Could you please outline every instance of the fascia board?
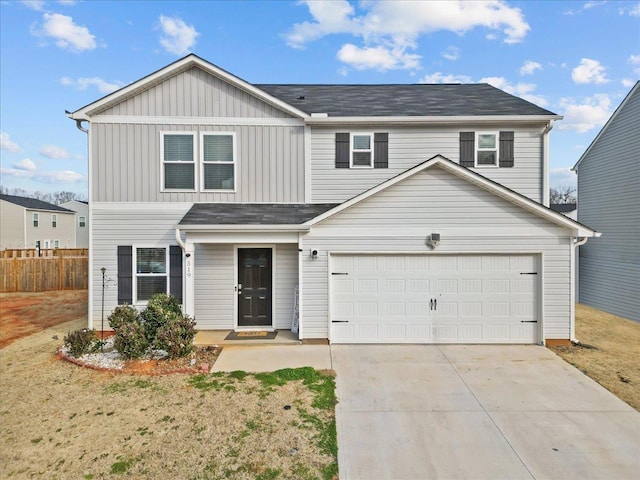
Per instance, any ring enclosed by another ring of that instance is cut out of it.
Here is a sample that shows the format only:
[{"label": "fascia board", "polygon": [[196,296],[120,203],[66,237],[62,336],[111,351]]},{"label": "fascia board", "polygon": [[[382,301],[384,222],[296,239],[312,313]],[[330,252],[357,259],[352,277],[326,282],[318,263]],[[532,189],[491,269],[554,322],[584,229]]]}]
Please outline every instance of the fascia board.
[{"label": "fascia board", "polygon": [[255,224],[235,225],[231,224],[191,225],[178,224],[173,228],[177,228],[184,232],[194,231],[207,231],[230,232],[256,232],[307,232],[311,229],[304,225],[267,225]]},{"label": "fascia board", "polygon": [[466,116],[400,116],[340,117],[317,117],[309,116],[305,118],[305,123],[316,126],[343,125],[342,124],[354,125],[373,124],[377,125],[386,124],[408,125],[421,124],[436,124],[440,125],[457,124],[468,124],[472,123],[479,124],[506,124],[546,123],[552,120],[562,120],[564,117],[560,115],[503,115],[481,116],[468,115]]},{"label": "fascia board", "polygon": [[238,88],[246,91],[256,97],[296,117],[304,118],[309,117],[306,113],[270,95],[247,82],[229,73],[193,54],[191,54],[143,78],[73,112],[67,115],[74,120],[89,120],[93,113],[109,104],[125,99],[148,86],[161,82],[167,76],[184,71],[193,66],[197,66]]}]

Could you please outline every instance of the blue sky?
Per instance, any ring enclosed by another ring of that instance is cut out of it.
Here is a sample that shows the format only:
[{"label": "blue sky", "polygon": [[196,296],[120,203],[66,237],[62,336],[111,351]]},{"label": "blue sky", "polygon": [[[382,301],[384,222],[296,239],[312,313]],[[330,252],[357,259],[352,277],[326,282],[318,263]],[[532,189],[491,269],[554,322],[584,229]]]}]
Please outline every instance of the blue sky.
[{"label": "blue sky", "polygon": [[640,76],[640,1],[475,1],[471,2],[367,1],[214,1],[0,1],[0,183],[3,187],[45,192],[65,190],[87,195],[87,139],[65,115],[65,109],[73,111],[192,52],[251,83],[394,83],[487,82],[565,116],[551,132],[551,186],[575,185],[575,176],[569,170]]}]

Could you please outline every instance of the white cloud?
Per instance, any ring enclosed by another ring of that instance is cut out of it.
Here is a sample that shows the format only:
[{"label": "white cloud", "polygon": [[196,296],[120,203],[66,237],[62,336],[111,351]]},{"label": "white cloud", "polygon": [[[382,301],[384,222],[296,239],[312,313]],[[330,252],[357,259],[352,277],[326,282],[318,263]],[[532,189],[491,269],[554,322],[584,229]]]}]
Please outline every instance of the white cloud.
[{"label": "white cloud", "polygon": [[419,83],[433,84],[446,83],[472,83],[472,78],[464,75],[458,75],[448,74],[446,75],[440,72],[434,72],[436,73],[426,75],[421,79]]},{"label": "white cloud", "polygon": [[44,156],[51,159],[66,159],[71,158],[71,154],[64,149],[55,145],[47,144],[49,145],[43,145],[40,150],[39,153]]},{"label": "white cloud", "polygon": [[559,130],[574,130],[580,133],[586,132],[595,128],[603,126],[612,114],[611,101],[608,95],[604,94],[597,94],[593,96],[585,98],[581,103],[577,103],[573,98],[565,98],[561,99],[560,104],[564,112],[564,119],[559,125]]},{"label": "white cloud", "polygon": [[627,63],[628,63],[634,66],[633,72],[637,75],[640,76],[640,55],[630,55],[627,61]]},{"label": "white cloud", "polygon": [[526,60],[523,65],[520,69],[520,74],[523,75],[529,75],[533,74],[536,70],[542,70],[542,66],[540,63],[530,60]]},{"label": "white cloud", "polygon": [[[50,184],[58,184],[79,183],[85,181],[85,176],[77,172],[68,170],[62,171],[48,171],[38,172],[35,167],[29,159],[25,159],[26,161],[31,162],[31,166],[26,162],[22,165],[14,165],[14,168],[7,168],[9,169],[0,168],[0,174],[7,177],[23,178],[45,183]],[[32,165],[34,169],[29,169]]]},{"label": "white cloud", "polygon": [[95,36],[91,34],[87,27],[81,26],[74,23],[72,17],[56,13],[45,13],[43,16],[43,23],[41,29],[32,28],[32,34],[39,36],[50,37],[54,39],[57,46],[71,51],[77,53],[87,50],[92,50],[96,48]]},{"label": "white cloud", "polygon": [[13,167],[14,169],[30,172],[32,172],[36,170],[36,166],[33,161],[32,161],[28,158],[26,158],[14,164]]},{"label": "white cloud", "polygon": [[91,86],[95,87],[102,93],[110,93],[122,87],[122,83],[118,82],[110,83],[98,77],[83,77],[75,79],[67,77],[63,77],[59,80],[62,85],[74,87],[80,90],[85,90]]},{"label": "white cloud", "polygon": [[21,0],[21,3],[30,9],[37,11],[42,11],[44,8],[45,1],[41,0]]},{"label": "white cloud", "polygon": [[556,168],[551,168],[549,178],[550,176],[550,188],[557,188],[561,186],[573,187],[575,188],[577,184],[577,175],[568,167],[560,167]]},{"label": "white cloud", "polygon": [[575,67],[572,71],[572,78],[574,82],[581,84],[591,83],[602,84],[609,82],[609,80],[606,76],[605,67],[601,65],[599,61],[587,58],[582,58],[579,66]]},{"label": "white cloud", "polygon": [[636,82],[632,80],[627,78],[623,78],[621,81],[622,85],[626,88],[630,88],[634,86]]},{"label": "white cloud", "polygon": [[58,0],[58,3],[65,6],[71,6],[77,3],[76,0]]},{"label": "white cloud", "polygon": [[453,61],[457,60],[459,57],[459,48],[458,48],[454,46],[449,46],[442,54],[443,57],[448,60]]},{"label": "white cloud", "polygon": [[627,7],[619,8],[619,13],[620,15],[624,15],[628,14],[629,16],[636,17],[640,17],[640,2],[639,2],[635,4],[634,4],[629,7]]},{"label": "white cloud", "polygon": [[530,102],[543,107],[547,107],[548,103],[545,97],[533,93],[537,85],[529,83],[522,83],[512,84],[503,77],[485,77],[480,80],[481,83],[488,83],[495,87],[522,98]]},{"label": "white cloud", "polygon": [[421,56],[407,53],[403,48],[390,49],[383,46],[361,48],[351,44],[346,44],[338,51],[337,56],[340,61],[358,70],[373,69],[384,71],[391,69],[408,69],[417,68]]},{"label": "white cloud", "polygon": [[186,24],[183,20],[178,17],[167,17],[162,14],[159,18],[161,29],[164,35],[160,39],[160,44],[170,53],[178,55],[183,55],[189,52],[196,43],[196,38],[201,34],[192,26]]},{"label": "white cloud", "polygon": [[0,132],[0,149],[10,152],[17,152],[21,150],[19,146],[14,142],[10,138],[8,133],[4,132]]},{"label": "white cloud", "polygon": [[[413,64],[417,67],[418,56],[407,52],[417,47],[417,40],[422,35],[438,31],[450,31],[461,35],[470,30],[479,27],[502,33],[505,43],[516,43],[522,41],[530,28],[520,9],[508,6],[503,0],[465,2],[461,0],[418,2],[406,0],[389,1],[371,0],[358,4],[363,13],[358,15],[351,3],[345,0],[322,1],[305,0],[300,3],[308,7],[313,20],[294,24],[285,36],[288,45],[295,48],[302,48],[308,43],[328,35],[340,34],[353,36],[362,40],[362,46],[347,43],[341,47],[342,56],[361,66],[355,68],[369,68],[380,69],[380,65],[392,65],[384,68],[416,68],[408,66]],[[357,51],[377,58],[358,62],[349,54]],[[458,57],[457,49],[445,52],[444,56],[450,60]]]}]

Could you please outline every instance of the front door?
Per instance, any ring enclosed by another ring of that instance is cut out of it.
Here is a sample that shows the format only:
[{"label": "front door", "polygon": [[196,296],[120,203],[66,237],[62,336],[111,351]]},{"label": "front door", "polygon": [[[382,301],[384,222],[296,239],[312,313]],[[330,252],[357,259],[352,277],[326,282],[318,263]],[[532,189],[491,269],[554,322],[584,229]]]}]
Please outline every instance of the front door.
[{"label": "front door", "polygon": [[238,327],[258,327],[272,326],[272,248],[238,248],[238,283],[237,287],[238,299]]}]

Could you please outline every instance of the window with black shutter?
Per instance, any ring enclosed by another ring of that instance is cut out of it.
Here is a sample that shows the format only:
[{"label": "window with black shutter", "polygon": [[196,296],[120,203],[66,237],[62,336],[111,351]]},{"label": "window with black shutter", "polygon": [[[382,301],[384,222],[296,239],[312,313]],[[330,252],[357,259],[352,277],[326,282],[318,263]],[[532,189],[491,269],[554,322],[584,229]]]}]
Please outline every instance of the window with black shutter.
[{"label": "window with black shutter", "polygon": [[388,168],[388,133],[352,133],[340,132],[335,134],[335,168]]},{"label": "window with black shutter", "polygon": [[493,132],[489,131],[479,131],[477,132],[460,132],[459,140],[460,142],[460,165],[469,168],[496,167],[514,167],[514,132],[510,131]]}]

